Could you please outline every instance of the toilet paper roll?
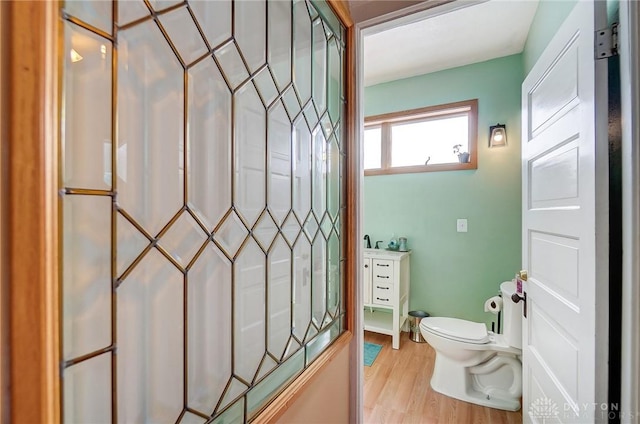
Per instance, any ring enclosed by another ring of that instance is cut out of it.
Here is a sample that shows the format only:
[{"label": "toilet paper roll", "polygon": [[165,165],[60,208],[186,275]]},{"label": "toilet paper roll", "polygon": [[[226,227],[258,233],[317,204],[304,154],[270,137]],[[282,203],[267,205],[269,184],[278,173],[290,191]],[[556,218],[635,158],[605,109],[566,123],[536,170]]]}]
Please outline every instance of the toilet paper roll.
[{"label": "toilet paper roll", "polygon": [[493,296],[485,301],[484,307],[484,311],[486,312],[490,312],[494,314],[498,314],[502,309],[503,303],[502,298],[499,296]]}]

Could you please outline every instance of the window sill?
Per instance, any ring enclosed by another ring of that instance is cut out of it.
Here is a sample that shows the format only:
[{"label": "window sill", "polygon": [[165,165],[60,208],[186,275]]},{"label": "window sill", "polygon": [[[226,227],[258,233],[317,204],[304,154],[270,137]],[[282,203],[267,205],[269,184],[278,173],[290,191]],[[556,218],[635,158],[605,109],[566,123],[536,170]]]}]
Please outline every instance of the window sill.
[{"label": "window sill", "polygon": [[371,169],[363,171],[365,176],[386,175],[401,174],[445,171],[466,170],[473,170],[477,169],[477,162],[473,159],[468,163],[459,163],[441,164],[412,166],[388,168],[386,169]]}]

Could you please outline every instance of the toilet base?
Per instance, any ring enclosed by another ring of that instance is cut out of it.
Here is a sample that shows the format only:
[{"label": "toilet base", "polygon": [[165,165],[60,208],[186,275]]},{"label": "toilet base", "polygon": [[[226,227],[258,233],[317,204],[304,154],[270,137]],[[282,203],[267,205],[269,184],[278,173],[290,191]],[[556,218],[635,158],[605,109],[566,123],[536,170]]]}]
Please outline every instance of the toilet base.
[{"label": "toilet base", "polygon": [[[521,407],[520,401],[521,389],[521,364],[515,357],[500,356],[496,355],[479,365],[470,367],[464,367],[441,354],[437,354],[431,384],[432,389],[437,392],[453,398],[487,407],[510,411],[518,411]],[[497,369],[503,367],[509,367],[513,373],[513,381],[509,388],[501,388],[490,385],[483,385],[483,376],[488,376]]]}]

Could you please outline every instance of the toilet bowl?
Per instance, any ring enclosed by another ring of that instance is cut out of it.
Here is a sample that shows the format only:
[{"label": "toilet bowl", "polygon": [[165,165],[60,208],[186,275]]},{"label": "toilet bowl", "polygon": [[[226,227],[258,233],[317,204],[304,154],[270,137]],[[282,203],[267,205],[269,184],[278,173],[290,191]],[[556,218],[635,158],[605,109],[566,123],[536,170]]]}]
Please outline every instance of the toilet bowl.
[{"label": "toilet bowl", "polygon": [[432,389],[450,397],[485,406],[504,410],[515,411],[520,409],[520,398],[522,393],[521,336],[521,322],[522,304],[514,304],[511,297],[515,290],[515,284],[510,281],[501,284],[500,288],[504,301],[503,305],[504,327],[503,335],[487,331],[485,324],[447,317],[429,317],[421,319],[420,330],[426,342],[434,348],[436,357],[431,383]]}]

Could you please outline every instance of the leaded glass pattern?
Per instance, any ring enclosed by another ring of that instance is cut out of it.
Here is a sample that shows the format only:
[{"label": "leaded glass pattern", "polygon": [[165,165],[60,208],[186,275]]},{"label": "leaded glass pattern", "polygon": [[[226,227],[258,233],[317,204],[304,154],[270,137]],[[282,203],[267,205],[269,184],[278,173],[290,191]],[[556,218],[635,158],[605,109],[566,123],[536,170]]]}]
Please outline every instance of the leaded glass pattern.
[{"label": "leaded glass pattern", "polygon": [[62,405],[64,422],[251,422],[264,407],[306,368],[344,331],[344,210],[344,29],[324,1],[294,0],[66,0],[60,11],[63,44],[60,167],[62,270],[61,337]]}]

